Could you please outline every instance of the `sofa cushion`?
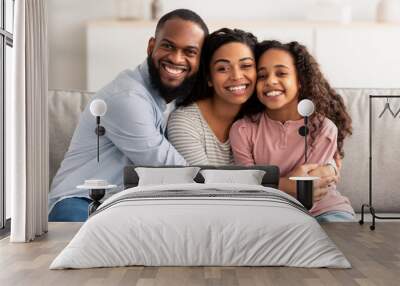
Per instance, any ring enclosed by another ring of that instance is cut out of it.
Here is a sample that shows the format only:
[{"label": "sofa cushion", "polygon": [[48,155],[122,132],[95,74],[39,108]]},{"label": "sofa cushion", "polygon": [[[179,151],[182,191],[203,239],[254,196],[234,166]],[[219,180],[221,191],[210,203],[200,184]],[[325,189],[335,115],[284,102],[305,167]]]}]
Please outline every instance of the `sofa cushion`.
[{"label": "sofa cushion", "polygon": [[71,138],[78,123],[80,114],[85,107],[93,93],[76,91],[54,90],[49,90],[48,96],[49,134],[49,155],[50,159],[49,166],[49,174],[50,182],[56,173],[65,154],[69,146]]},{"label": "sofa cushion", "polygon": [[[368,131],[369,109],[369,95],[400,95],[400,88],[398,89],[336,89],[342,96],[353,121],[353,135],[345,140],[344,146],[345,156],[341,173],[341,178],[338,188],[343,194],[349,198],[356,211],[360,210],[362,203],[368,203],[369,169],[368,161],[369,151]],[[373,163],[373,204],[377,211],[392,212],[400,212],[400,181],[398,177],[400,166],[400,118],[400,113],[396,118],[386,115],[381,118],[377,118],[383,109],[386,99],[373,99],[372,106]],[[60,91],[50,90],[49,95],[50,180],[53,178],[67,150],[75,128],[78,122],[80,113],[85,107],[93,93],[73,91]],[[400,109],[400,99],[392,99],[391,104],[396,111]]]}]

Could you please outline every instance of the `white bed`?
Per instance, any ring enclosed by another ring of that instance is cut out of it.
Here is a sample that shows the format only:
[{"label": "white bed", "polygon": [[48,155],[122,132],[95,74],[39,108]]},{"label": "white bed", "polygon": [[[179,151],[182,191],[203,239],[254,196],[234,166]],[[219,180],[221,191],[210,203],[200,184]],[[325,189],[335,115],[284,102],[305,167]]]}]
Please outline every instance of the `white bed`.
[{"label": "white bed", "polygon": [[238,184],[206,184],[193,183],[158,186],[140,186],[128,189],[111,197],[103,203],[95,214],[91,216],[68,245],[51,264],[50,269],[107,267],[135,265],[158,266],[275,266],[350,268],[350,264],[313,217],[308,214],[295,199],[275,189],[262,186]]}]

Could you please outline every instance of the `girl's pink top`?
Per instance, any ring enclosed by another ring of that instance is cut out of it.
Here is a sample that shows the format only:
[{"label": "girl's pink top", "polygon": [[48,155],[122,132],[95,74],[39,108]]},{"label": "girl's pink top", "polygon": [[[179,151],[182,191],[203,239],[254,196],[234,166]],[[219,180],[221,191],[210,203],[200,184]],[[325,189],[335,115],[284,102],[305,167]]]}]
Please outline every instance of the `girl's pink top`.
[{"label": "girl's pink top", "polygon": [[[234,123],[230,131],[230,141],[235,161],[239,165],[279,165],[281,177],[285,177],[296,167],[304,164],[304,137],[299,135],[298,130],[304,124],[304,120],[288,121],[284,123],[270,119],[265,112],[257,116],[255,123],[248,118],[241,119]],[[327,118],[323,122],[322,128],[315,139],[313,146],[308,148],[308,158],[307,163],[325,164],[334,161],[334,155],[337,149],[337,128],[333,122]],[[354,214],[354,211],[350,204],[350,201],[336,190],[336,187],[332,187],[324,198],[314,204],[310,212],[314,216],[330,211],[344,211]]]}]

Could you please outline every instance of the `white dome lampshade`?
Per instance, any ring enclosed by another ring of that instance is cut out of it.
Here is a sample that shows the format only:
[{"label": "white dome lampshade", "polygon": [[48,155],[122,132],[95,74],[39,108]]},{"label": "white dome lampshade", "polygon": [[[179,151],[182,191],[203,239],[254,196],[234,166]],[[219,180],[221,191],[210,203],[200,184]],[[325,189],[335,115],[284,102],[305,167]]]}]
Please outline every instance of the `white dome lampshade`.
[{"label": "white dome lampshade", "polygon": [[90,111],[92,115],[97,117],[100,116],[104,116],[107,110],[107,105],[104,100],[100,99],[96,99],[92,101],[90,105]]},{"label": "white dome lampshade", "polygon": [[302,99],[298,104],[297,109],[299,114],[304,117],[308,117],[312,115],[314,112],[315,111],[315,107],[312,101],[308,99]]}]

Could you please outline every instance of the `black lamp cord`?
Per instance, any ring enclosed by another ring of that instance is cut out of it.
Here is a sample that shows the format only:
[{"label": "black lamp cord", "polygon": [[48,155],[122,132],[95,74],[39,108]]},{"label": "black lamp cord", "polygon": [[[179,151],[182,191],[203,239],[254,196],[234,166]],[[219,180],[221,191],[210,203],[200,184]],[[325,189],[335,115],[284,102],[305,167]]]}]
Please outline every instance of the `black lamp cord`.
[{"label": "black lamp cord", "polygon": [[100,131],[99,133],[100,125],[100,116],[97,116],[96,118],[96,122],[97,126],[96,129],[97,133],[96,131],[97,137],[97,161],[99,164],[99,143]]},{"label": "black lamp cord", "polygon": [[307,156],[307,151],[308,147],[307,143],[308,127],[308,117],[306,116],[304,117],[305,133],[305,137],[304,135],[305,141],[305,155],[304,153],[305,160],[305,164],[306,164],[308,159]]}]

